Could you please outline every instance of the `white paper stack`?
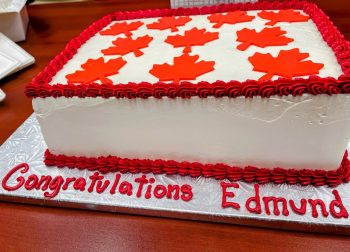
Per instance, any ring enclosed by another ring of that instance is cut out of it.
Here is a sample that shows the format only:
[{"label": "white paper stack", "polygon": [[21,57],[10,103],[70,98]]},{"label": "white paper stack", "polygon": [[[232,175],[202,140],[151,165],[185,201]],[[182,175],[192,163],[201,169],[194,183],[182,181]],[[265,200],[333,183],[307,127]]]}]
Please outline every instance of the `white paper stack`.
[{"label": "white paper stack", "polygon": [[16,42],[20,41],[25,40],[28,23],[28,16],[25,4],[27,0],[0,0],[0,31],[12,40]]},{"label": "white paper stack", "polygon": [[0,89],[0,102],[5,99],[6,96],[4,92]]},{"label": "white paper stack", "polygon": [[[35,62],[34,58],[15,43],[5,36],[4,34],[0,33],[0,79],[1,79],[28,66]],[[5,98],[5,94],[0,90],[0,102]]]},{"label": "white paper stack", "polygon": [[171,0],[171,8],[188,7],[202,6],[206,6],[215,5],[223,3],[238,3],[255,2],[259,0]]}]

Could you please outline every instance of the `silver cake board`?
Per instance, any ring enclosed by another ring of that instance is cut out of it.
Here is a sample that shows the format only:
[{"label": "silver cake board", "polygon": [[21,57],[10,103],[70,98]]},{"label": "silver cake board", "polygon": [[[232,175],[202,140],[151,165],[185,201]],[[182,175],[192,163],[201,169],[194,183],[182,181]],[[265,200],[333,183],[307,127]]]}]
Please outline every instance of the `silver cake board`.
[{"label": "silver cake board", "polygon": [[[282,229],[333,233],[350,234],[350,217],[346,216],[339,218],[334,217],[330,210],[330,206],[335,197],[332,191],[337,190],[346,212],[350,213],[350,183],[340,185],[335,188],[324,186],[320,187],[280,184],[282,185],[271,184],[259,185],[259,192],[261,207],[261,214],[247,210],[246,201],[257,194],[253,183],[236,182],[235,186],[228,180],[221,181],[211,178],[193,178],[188,176],[120,173],[98,174],[94,171],[52,167],[46,167],[43,162],[44,153],[47,147],[44,141],[36,118],[32,114],[0,148],[0,200],[41,205],[123,213],[216,222]],[[290,205],[290,200],[295,201],[295,205],[299,207],[301,198],[307,199],[320,199],[324,204],[328,213],[327,217],[323,216],[320,206],[316,206],[318,217],[312,217],[312,206],[307,202],[305,213],[300,215],[294,212]],[[262,198],[271,196],[286,198],[288,214],[282,213],[283,203],[279,202],[277,206],[279,213],[275,212],[273,201],[268,203],[271,214],[268,214]],[[52,181],[45,186],[37,181],[43,176],[51,176]],[[147,182],[140,190],[140,185],[135,179],[139,178],[146,176]],[[101,181],[100,188],[106,183],[106,189],[96,192],[97,181]],[[68,178],[76,178],[76,180],[64,186]],[[94,173],[99,178],[92,186]],[[231,206],[230,201],[239,205],[239,209]],[[150,195],[147,199],[147,186],[150,186]],[[157,186],[158,190],[158,197],[155,197],[154,190]],[[223,199],[230,205],[223,208]],[[176,184],[179,193],[177,199],[175,188]],[[256,202],[251,203],[250,208],[256,207]],[[169,191],[169,185],[173,186],[174,191]],[[223,190],[223,181],[228,186]],[[59,175],[63,182],[59,185]],[[74,186],[78,179],[82,181]],[[117,185],[114,191],[112,189],[113,185]],[[189,188],[192,193],[192,198],[190,197]],[[81,185],[85,179],[86,185]],[[136,196],[139,189],[141,194]],[[22,163],[28,164],[27,168]],[[340,208],[336,208],[338,213]]]}]

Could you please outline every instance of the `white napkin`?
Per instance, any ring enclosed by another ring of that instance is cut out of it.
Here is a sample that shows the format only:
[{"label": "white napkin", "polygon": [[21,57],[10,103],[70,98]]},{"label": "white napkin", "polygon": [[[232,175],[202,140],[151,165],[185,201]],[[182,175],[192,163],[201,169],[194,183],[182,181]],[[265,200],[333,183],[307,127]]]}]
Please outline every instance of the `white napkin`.
[{"label": "white napkin", "polygon": [[2,73],[2,69],[0,69],[0,79],[8,75],[24,68],[34,63],[35,61],[33,57],[11,40],[1,33],[0,34],[0,63],[2,59],[4,61],[9,61],[9,60],[13,62],[12,66],[12,70],[6,74]]},{"label": "white napkin", "polygon": [[0,13],[7,13],[18,12],[22,9],[26,2],[26,0],[0,0]]},{"label": "white napkin", "polygon": [[20,67],[21,63],[15,59],[5,54],[0,50],[0,79],[1,79],[13,72]]},{"label": "white napkin", "polygon": [[4,92],[0,89],[0,102],[4,100],[6,96]]},{"label": "white napkin", "polygon": [[[35,62],[34,58],[15,43],[9,39],[4,35],[0,32],[0,79],[1,79],[30,65]],[[4,92],[0,90],[0,102],[5,98]]]}]

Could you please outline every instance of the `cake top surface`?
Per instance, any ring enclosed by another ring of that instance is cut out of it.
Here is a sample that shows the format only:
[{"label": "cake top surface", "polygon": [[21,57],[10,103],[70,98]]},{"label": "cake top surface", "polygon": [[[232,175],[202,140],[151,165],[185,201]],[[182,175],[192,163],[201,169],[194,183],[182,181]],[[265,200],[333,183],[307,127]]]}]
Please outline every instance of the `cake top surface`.
[{"label": "cake top surface", "polygon": [[[232,80],[243,81],[250,79],[256,80],[263,79],[276,79],[280,77],[292,78],[302,76],[317,75],[323,77],[338,77],[342,72],[333,52],[323,39],[316,26],[303,11],[291,10],[292,15],[296,16],[296,21],[271,23],[266,15],[271,13],[287,20],[280,11],[251,11],[243,12],[239,11],[216,14],[193,16],[150,18],[111,22],[108,26],[88,40],[57,74],[52,79],[51,84],[82,83],[87,84],[91,82],[102,83],[118,83],[125,84],[129,82],[140,83],[144,81],[155,84],[157,81],[170,82],[192,81],[194,83],[201,81],[213,82],[220,80],[227,82]],[[170,23],[174,24],[172,32],[170,28],[165,29]]]},{"label": "cake top surface", "polygon": [[[91,26],[78,37],[68,44],[66,48],[27,88],[27,95],[34,97],[42,95],[32,95],[36,89],[51,86],[68,85],[73,89],[99,85],[127,85],[136,85],[136,89],[142,86],[162,83],[176,88],[184,84],[189,85],[223,83],[244,83],[253,81],[258,89],[264,82],[276,87],[282,81],[291,84],[304,78],[304,84],[310,80],[328,79],[324,82],[338,81],[340,77],[348,79],[346,63],[350,63],[349,44],[323,13],[313,4],[306,2],[291,1],[285,4],[277,3],[233,4],[201,9],[196,8],[181,10],[162,10],[116,13],[105,17]],[[322,93],[328,92],[328,86],[323,88]],[[278,89],[268,94],[278,94]],[[341,88],[334,93],[343,92]]]}]

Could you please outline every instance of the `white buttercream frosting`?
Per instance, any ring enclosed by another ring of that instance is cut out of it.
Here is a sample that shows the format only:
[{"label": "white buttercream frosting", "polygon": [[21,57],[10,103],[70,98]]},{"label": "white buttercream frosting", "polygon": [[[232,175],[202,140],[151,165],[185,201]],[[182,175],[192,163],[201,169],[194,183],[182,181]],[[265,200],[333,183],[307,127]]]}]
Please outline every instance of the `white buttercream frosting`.
[{"label": "white buttercream frosting", "polygon": [[113,155],[130,158],[171,159],[179,161],[197,161],[205,163],[224,163],[234,165],[253,165],[270,168],[278,166],[286,168],[334,169],[338,168],[348,142],[350,122],[350,95],[304,95],[297,97],[290,96],[286,97],[274,96],[268,99],[259,97],[250,98],[240,97],[234,99],[226,97],[220,98],[209,97],[205,99],[194,97],[190,99],[151,98],[147,99],[85,98],[37,98],[33,100],[33,105],[42,129],[45,140],[51,152],[55,154],[92,156]]}]

